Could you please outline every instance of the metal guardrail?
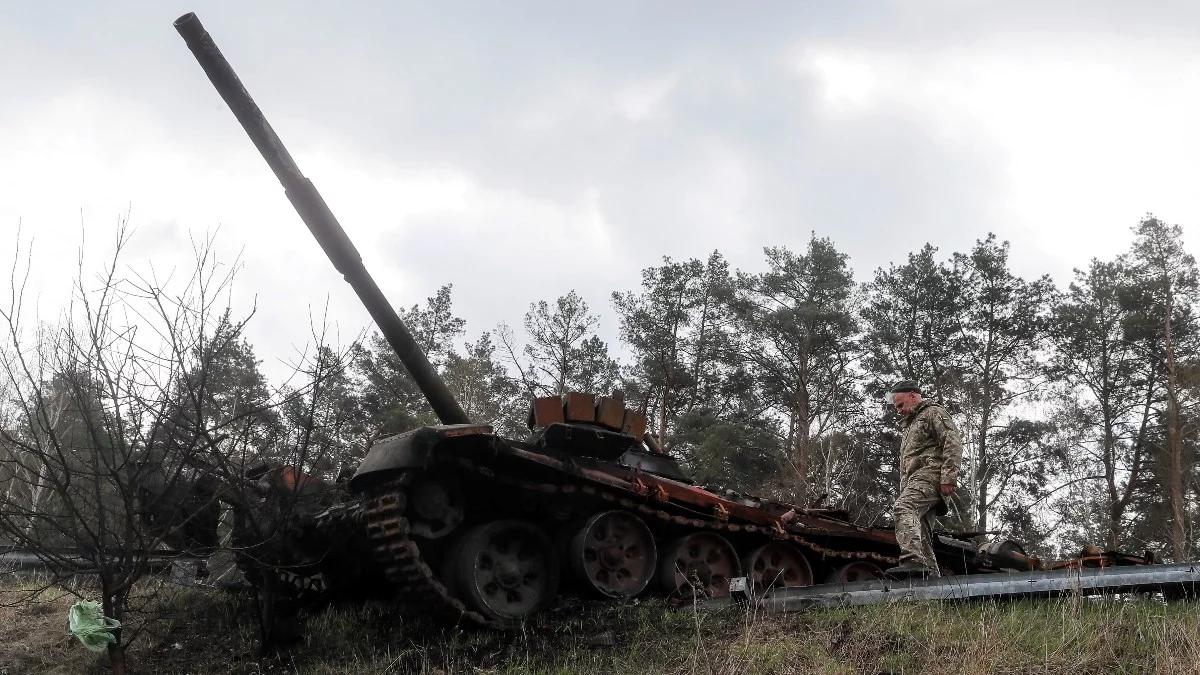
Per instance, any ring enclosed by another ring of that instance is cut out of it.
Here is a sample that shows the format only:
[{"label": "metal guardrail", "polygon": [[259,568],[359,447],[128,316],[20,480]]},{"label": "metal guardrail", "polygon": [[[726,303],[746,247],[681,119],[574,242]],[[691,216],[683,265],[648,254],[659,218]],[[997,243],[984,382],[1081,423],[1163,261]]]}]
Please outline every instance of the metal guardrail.
[{"label": "metal guardrail", "polygon": [[731,593],[735,600],[754,603],[768,612],[797,611],[816,607],[847,606],[914,601],[1049,597],[1138,592],[1163,592],[1168,598],[1200,596],[1200,561],[1168,565],[1145,565],[953,576],[926,580],[883,580],[776,589],[755,597],[747,588],[744,578],[736,578],[731,586]]},{"label": "metal guardrail", "polygon": [[[56,567],[65,572],[86,575],[93,562],[73,551],[55,551],[49,558],[26,549],[0,549],[0,570],[40,570]],[[147,555],[139,552],[135,555],[144,560],[150,572],[161,571],[171,567],[175,562],[186,562],[193,563],[202,558],[198,556],[179,552],[165,551]]]}]

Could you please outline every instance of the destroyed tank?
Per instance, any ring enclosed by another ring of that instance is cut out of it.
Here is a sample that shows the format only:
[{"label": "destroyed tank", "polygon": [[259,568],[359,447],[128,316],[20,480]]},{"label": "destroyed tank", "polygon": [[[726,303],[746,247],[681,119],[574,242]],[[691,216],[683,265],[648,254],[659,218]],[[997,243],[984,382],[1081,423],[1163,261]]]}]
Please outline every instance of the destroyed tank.
[{"label": "destroyed tank", "polygon": [[[714,597],[727,595],[732,578],[744,576],[757,588],[875,579],[897,561],[898,547],[892,529],[854,525],[843,510],[807,508],[694,484],[673,457],[659,450],[640,411],[627,408],[620,395],[567,394],[532,400],[529,439],[506,439],[468,418],[368,273],[359,254],[313,184],[302,173],[195,15],[187,14],[174,25],[285,189],[285,194],[333,264],[352,287],[442,422],[374,442],[348,483],[333,486],[284,467],[264,468],[252,477],[260,486],[253,503],[242,502],[240,563],[262,596],[284,604],[300,599],[363,596],[391,598],[414,611],[456,621],[501,628],[513,626],[569,591],[622,601],[646,593]],[[967,538],[941,535],[934,546],[942,566],[955,574],[1036,569],[1040,563],[1008,540],[981,547]]]}]

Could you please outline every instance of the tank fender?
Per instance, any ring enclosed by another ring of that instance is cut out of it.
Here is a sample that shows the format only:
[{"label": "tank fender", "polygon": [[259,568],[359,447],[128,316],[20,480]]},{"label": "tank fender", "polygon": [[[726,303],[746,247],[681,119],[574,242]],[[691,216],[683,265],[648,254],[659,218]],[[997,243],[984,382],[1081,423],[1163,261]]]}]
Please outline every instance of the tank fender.
[{"label": "tank fender", "polygon": [[350,481],[351,491],[360,491],[375,481],[383,479],[396,471],[404,469],[418,469],[426,467],[434,449],[446,441],[467,437],[492,437],[493,431],[490,425],[463,424],[423,427],[383,438],[373,444]]}]

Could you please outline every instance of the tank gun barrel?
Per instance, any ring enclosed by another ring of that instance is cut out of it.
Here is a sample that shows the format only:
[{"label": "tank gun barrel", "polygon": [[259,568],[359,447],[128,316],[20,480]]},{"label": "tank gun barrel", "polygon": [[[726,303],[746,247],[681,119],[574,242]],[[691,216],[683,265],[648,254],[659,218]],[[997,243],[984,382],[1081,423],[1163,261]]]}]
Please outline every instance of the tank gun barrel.
[{"label": "tank gun barrel", "polygon": [[351,286],[442,422],[446,424],[468,423],[469,419],[364,266],[359,253],[312,182],[304,176],[290,154],[196,15],[188,12],[173,23],[210,80],[236,117],[284,188],[286,196],[336,268]]}]

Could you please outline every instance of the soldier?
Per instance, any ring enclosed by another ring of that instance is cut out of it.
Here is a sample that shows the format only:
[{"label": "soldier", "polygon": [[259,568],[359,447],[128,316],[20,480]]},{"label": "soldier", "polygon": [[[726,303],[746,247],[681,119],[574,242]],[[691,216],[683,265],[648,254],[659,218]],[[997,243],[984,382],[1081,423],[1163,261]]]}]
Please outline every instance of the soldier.
[{"label": "soldier", "polygon": [[894,506],[895,534],[901,553],[899,566],[887,570],[891,574],[941,576],[933,551],[932,520],[935,516],[935,509],[954,493],[963,449],[959,431],[944,408],[930,401],[924,401],[917,382],[906,380],[897,383],[889,391],[892,405],[902,417],[901,424],[903,431],[900,452],[900,491]]}]

